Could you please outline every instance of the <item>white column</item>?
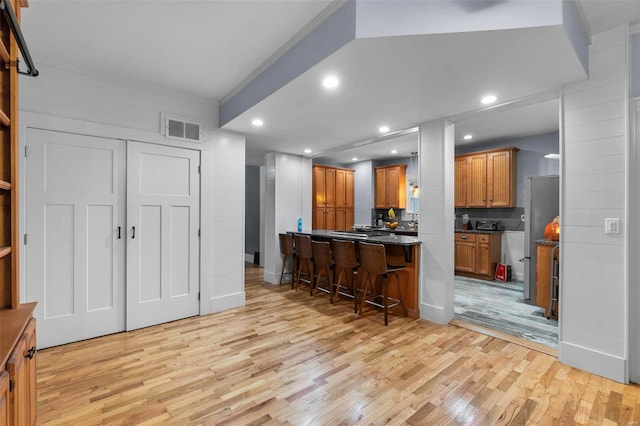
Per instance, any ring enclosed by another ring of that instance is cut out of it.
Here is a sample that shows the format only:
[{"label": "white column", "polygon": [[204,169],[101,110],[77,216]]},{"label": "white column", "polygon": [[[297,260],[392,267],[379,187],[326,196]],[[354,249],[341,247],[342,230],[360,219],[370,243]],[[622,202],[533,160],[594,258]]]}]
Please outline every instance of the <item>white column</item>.
[{"label": "white column", "polygon": [[454,307],[454,125],[443,120],[421,124],[420,129],[420,198],[419,237],[422,241],[421,252],[419,300],[421,318],[444,325],[453,319]]},{"label": "white column", "polygon": [[298,217],[303,217],[303,230],[311,230],[311,216],[312,168],[311,159],[298,156],[279,153],[268,153],[265,157],[265,167],[264,216],[264,281],[274,284],[278,284],[282,265],[282,257],[280,253],[278,234],[297,230]]},{"label": "white column", "polygon": [[[561,143],[561,218],[560,323],[559,357],[561,362],[622,382],[627,381],[628,340],[628,277],[627,240],[628,228],[626,218],[628,210],[627,168],[629,156],[628,99],[628,29],[624,26],[594,36],[589,51],[589,80],[568,85],[563,90],[563,120]],[[605,234],[605,218],[619,218],[620,234]]]}]

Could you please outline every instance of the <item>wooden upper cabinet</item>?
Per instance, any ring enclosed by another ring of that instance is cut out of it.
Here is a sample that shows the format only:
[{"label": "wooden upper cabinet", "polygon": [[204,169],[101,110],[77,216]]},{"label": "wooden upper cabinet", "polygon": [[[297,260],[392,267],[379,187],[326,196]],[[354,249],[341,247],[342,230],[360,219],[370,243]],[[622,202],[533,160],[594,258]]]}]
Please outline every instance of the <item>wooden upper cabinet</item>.
[{"label": "wooden upper cabinet", "polygon": [[455,207],[467,207],[467,177],[468,157],[456,157],[455,162],[455,191],[454,197]]},{"label": "wooden upper cabinet", "polygon": [[338,169],[335,172],[335,206],[338,208],[345,207],[349,207],[353,208],[354,204],[354,171]]},{"label": "wooden upper cabinet", "polygon": [[354,171],[349,169],[342,169],[334,167],[317,165],[313,167],[313,206],[312,229],[350,229],[353,224],[353,212],[345,212],[344,208],[349,208],[353,211],[354,199]]},{"label": "wooden upper cabinet", "polygon": [[517,148],[507,148],[498,150],[486,151],[457,156],[455,160],[455,207],[516,207],[516,158]]},{"label": "wooden upper cabinet", "polygon": [[468,180],[468,207],[486,207],[487,201],[486,203],[487,198],[486,194],[487,190],[486,185],[486,154],[480,154],[478,155],[473,155],[469,157]]},{"label": "wooden upper cabinet", "polygon": [[407,165],[403,164],[397,164],[397,165],[378,167],[375,168],[375,174],[376,178],[375,185],[375,208],[397,208],[404,209],[406,206],[406,171]]},{"label": "wooden upper cabinet", "polygon": [[324,168],[313,166],[313,175],[312,186],[314,198],[313,199],[313,203],[314,207],[318,206],[318,207],[327,205],[326,204],[325,175],[326,175]]},{"label": "wooden upper cabinet", "polygon": [[382,169],[376,168],[375,173],[375,209],[381,209],[386,207],[386,193],[387,189],[386,178],[386,170]]},{"label": "wooden upper cabinet", "polygon": [[516,189],[515,161],[513,161],[516,152],[508,151],[500,151],[487,154],[487,207],[512,207],[516,205]]}]

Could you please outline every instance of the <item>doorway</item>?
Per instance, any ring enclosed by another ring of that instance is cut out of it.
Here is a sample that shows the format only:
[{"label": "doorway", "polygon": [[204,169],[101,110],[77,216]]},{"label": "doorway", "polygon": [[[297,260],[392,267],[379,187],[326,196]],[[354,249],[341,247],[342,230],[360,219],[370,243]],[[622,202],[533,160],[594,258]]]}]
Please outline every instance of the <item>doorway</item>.
[{"label": "doorway", "polygon": [[[67,343],[198,314],[199,269],[199,178],[198,174],[199,152],[190,150],[47,130],[28,128],[26,172],[25,299],[39,302],[36,310],[40,347],[47,347]],[[177,161],[183,166],[172,170]],[[182,306],[188,298],[188,309]]]},{"label": "doorway", "polygon": [[[483,208],[476,202],[466,206],[456,201],[456,231],[470,227],[471,232],[484,232],[477,229],[479,223],[483,229],[500,229],[500,249],[496,251],[488,275],[486,269],[468,272],[469,265],[456,266],[454,301],[454,315],[456,319],[557,349],[558,323],[556,317],[558,303],[554,304],[554,312],[548,312],[549,302],[539,301],[535,290],[542,285],[535,277],[537,241],[543,239],[544,226],[559,214],[558,176],[560,172],[559,153],[559,100],[554,97],[550,99],[529,99],[510,106],[498,107],[464,115],[455,119],[455,149],[457,158],[481,159],[484,151],[488,160],[496,152],[514,148],[513,176],[501,175],[500,188],[504,188],[507,179],[515,190],[512,202],[504,206],[487,205]],[[548,191],[536,198],[537,214],[532,209],[530,181],[555,181],[555,191]],[[507,264],[512,276],[505,282],[496,280],[494,272],[498,263]],[[486,196],[495,190],[495,166],[493,175],[486,170]],[[545,217],[541,230],[538,218],[541,215]],[[479,279],[472,272],[485,276]],[[487,260],[480,253],[478,259]],[[481,249],[479,242],[475,250]],[[539,206],[546,206],[541,212]],[[459,177],[456,171],[456,182]]]}]

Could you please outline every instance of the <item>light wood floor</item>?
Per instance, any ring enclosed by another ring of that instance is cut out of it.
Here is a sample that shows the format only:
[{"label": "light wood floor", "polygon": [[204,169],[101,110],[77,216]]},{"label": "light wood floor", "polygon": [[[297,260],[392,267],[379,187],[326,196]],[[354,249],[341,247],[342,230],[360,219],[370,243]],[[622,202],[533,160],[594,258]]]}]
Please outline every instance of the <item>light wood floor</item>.
[{"label": "light wood floor", "polygon": [[262,270],[247,264],[246,307],[40,351],[38,355],[38,419],[40,424],[92,425],[97,424],[255,424],[487,424],[632,424],[640,419],[640,387],[633,385],[626,386],[560,364],[554,357],[492,337],[450,325],[446,326],[392,316],[389,327],[383,327],[381,314],[373,311],[358,319],[346,301],[332,307],[324,296],[310,297],[307,290],[291,291],[287,286],[275,287],[261,282]]}]

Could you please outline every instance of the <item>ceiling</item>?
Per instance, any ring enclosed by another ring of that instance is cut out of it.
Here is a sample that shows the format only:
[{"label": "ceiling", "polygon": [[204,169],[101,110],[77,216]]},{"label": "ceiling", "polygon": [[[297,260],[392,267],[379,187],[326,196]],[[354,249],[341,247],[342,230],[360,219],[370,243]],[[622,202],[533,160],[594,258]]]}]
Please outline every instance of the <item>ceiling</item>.
[{"label": "ceiling", "polygon": [[[567,59],[557,47],[552,29],[528,29],[428,36],[380,38],[352,42],[223,127],[247,134],[247,163],[261,165],[266,151],[298,152],[305,148],[313,149],[315,155],[376,138],[378,125],[387,125],[393,130],[409,128],[427,120],[452,116],[479,109],[478,99],[488,91],[497,92],[500,101],[517,99],[579,79],[574,68],[564,66]],[[35,61],[115,80],[154,88],[215,103],[229,95],[293,39],[308,30],[313,19],[336,5],[333,1],[215,0],[181,1],[155,0],[30,0],[30,7],[22,11],[23,32]],[[523,137],[526,131],[541,133],[557,123],[557,104],[546,102],[520,116],[515,112],[505,118],[496,112],[474,120],[472,115],[456,123],[457,136],[468,130],[476,136],[471,142],[503,137],[516,131]],[[578,0],[590,31],[597,33],[624,23],[640,21],[640,1]],[[325,92],[318,83],[327,71],[340,72],[341,84],[335,92]],[[264,116],[265,124],[258,132],[249,123],[254,115]]]}]

